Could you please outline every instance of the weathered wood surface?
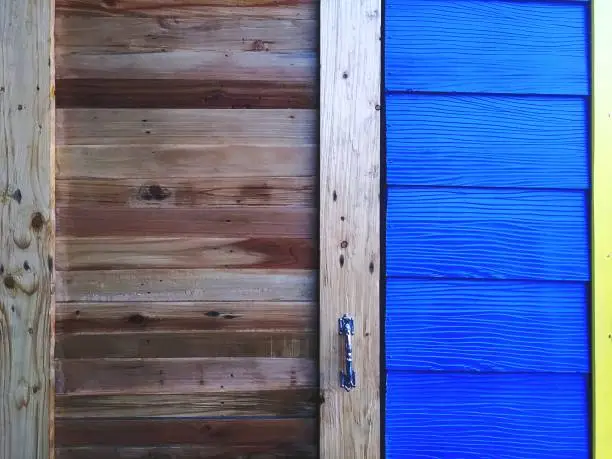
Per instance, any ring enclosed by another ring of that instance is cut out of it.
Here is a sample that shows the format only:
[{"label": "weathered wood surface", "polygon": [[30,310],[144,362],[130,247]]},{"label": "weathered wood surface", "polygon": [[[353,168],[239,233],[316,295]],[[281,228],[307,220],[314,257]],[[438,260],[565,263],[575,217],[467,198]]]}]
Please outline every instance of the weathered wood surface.
[{"label": "weathered wood surface", "polygon": [[245,177],[212,177],[205,180],[199,179],[167,178],[162,177],[157,181],[142,179],[75,179],[59,180],[56,185],[56,207],[85,206],[124,208],[190,208],[262,206],[305,207],[314,208],[316,182],[315,177],[263,177],[259,178]]},{"label": "weathered wood surface", "polygon": [[[380,408],[380,295],[379,291],[380,267],[380,172],[381,17],[382,13],[380,0],[349,2],[338,0],[321,0],[321,103],[320,126],[321,135],[320,217],[320,385],[324,400],[320,413],[320,455],[321,459],[352,458],[378,459],[381,455]],[[355,318],[353,357],[358,387],[348,394],[338,385],[338,373],[343,365],[337,321],[346,312]]]},{"label": "weathered wood surface", "polygon": [[170,394],[152,394],[137,395],[131,394],[109,395],[58,395],[56,401],[56,418],[125,418],[161,416],[168,417],[221,417],[254,416],[315,417],[318,393],[315,389],[290,389],[288,390],[265,390],[257,392],[226,392],[214,390],[209,393],[186,394],[182,393]]},{"label": "weathered wood surface", "polygon": [[[178,446],[156,447],[127,447],[123,448],[109,447],[92,447],[58,448],[56,452],[57,459],[109,459],[109,457],[119,457],[123,459],[148,459],[152,458],[191,459],[233,459],[244,457],[255,459],[296,459],[296,449],[294,444],[281,443],[269,445],[262,448],[251,446],[241,446],[237,445],[216,447],[212,446]],[[306,459],[318,457],[314,443],[297,449],[298,457]]]},{"label": "weathered wood surface", "polygon": [[125,331],[226,331],[258,330],[313,331],[317,329],[316,318],[317,304],[313,302],[301,302],[295,303],[238,301],[240,302],[158,302],[98,303],[61,303],[57,304],[56,325],[57,333],[95,333]]},{"label": "weathered wood surface", "polygon": [[61,394],[158,394],[221,391],[282,390],[305,388],[312,388],[316,386],[316,365],[312,359],[296,358],[251,358],[227,357],[229,358],[119,359],[72,359],[56,361],[56,393]]},{"label": "weathered wood surface", "polygon": [[2,0],[0,6],[0,138],[0,457],[8,459],[49,459],[52,450],[53,436],[53,392],[52,388],[53,318],[52,278],[53,262],[53,180],[54,109],[53,90],[53,2],[45,0]]}]

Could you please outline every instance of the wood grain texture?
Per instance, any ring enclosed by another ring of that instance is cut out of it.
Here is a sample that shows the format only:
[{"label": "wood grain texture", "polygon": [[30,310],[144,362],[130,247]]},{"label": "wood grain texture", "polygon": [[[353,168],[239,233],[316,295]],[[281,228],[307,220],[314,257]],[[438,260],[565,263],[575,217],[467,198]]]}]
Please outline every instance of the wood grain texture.
[{"label": "wood grain texture", "polygon": [[175,358],[210,357],[240,357],[317,358],[317,336],[316,332],[285,331],[188,331],[186,332],[142,332],[57,334],[55,353],[57,359],[134,358]]},{"label": "wood grain texture", "polygon": [[94,270],[165,269],[173,268],[180,269],[200,268],[217,269],[317,269],[316,253],[313,240],[309,239],[278,238],[274,239],[228,239],[185,237],[133,237],[106,237],[86,238],[58,237],[56,248],[56,266],[58,271],[79,270]]},{"label": "wood grain texture", "polygon": [[312,301],[315,297],[315,272],[303,270],[147,270],[92,271],[70,271],[57,273],[56,298],[58,302],[112,302],[135,301]]},{"label": "wood grain texture", "polygon": [[416,0],[408,2],[401,0],[390,0],[386,6],[386,28],[385,65],[386,89],[402,91],[552,94],[566,94],[587,95],[589,91],[587,40],[588,11],[585,5],[577,3],[549,4],[525,2],[468,1]]},{"label": "wood grain texture", "polygon": [[54,224],[53,212],[54,206],[54,107],[53,93],[54,75],[53,52],[53,0],[2,0],[0,4],[0,139],[0,446],[0,458],[47,459],[52,455],[54,441],[52,371],[54,302],[52,285]]},{"label": "wood grain texture", "polygon": [[237,301],[239,302],[140,302],[118,303],[61,303],[57,304],[56,327],[57,333],[94,333],[128,331],[187,331],[191,330],[204,331],[282,330],[287,331],[313,331],[317,329],[316,318],[317,303],[311,302],[267,302]]},{"label": "wood grain texture", "polygon": [[57,81],[56,94],[58,107],[66,108],[199,108],[308,109],[315,109],[318,105],[318,93],[316,84],[275,81],[218,81],[210,80],[122,79],[118,76],[111,79],[92,78],[88,79],[63,79]]},{"label": "wood grain texture", "polygon": [[392,370],[436,371],[573,372],[589,373],[590,369],[590,355],[587,302],[588,292],[585,284],[575,283],[498,281],[457,281],[415,280],[392,278],[387,281],[386,333],[385,337],[387,369]]},{"label": "wood grain texture", "polygon": [[[338,0],[321,0],[321,88],[320,135],[321,139],[320,196],[320,387],[324,401],[320,409],[320,455],[321,459],[354,458],[378,459],[381,453],[380,424],[380,310],[379,286],[380,266],[380,117],[381,69],[381,4],[379,0],[364,0],[357,2],[345,2]],[[342,366],[338,320],[345,312],[355,317],[354,360],[357,388],[347,394],[339,385],[339,372]]]},{"label": "wood grain texture", "polygon": [[612,284],[609,280],[612,273],[612,187],[612,120],[610,116],[612,108],[612,61],[609,53],[612,48],[612,32],[609,26],[612,16],[612,3],[601,0],[593,0],[592,11],[592,54],[593,62],[592,73],[593,83],[592,128],[593,187],[592,196],[592,267],[593,273],[592,296],[592,315],[593,377],[592,400],[593,430],[593,459],[605,459],[612,456],[612,366]]},{"label": "wood grain texture", "polygon": [[56,361],[56,393],[61,394],[100,395],[105,394],[164,394],[220,391],[237,392],[264,390],[281,390],[314,388],[316,383],[316,366],[314,360],[302,358],[233,358],[118,359],[73,359]]},{"label": "wood grain texture", "polygon": [[171,178],[160,176],[158,180],[126,179],[80,179],[58,180],[56,184],[56,207],[83,206],[125,208],[207,208],[211,207],[252,206],[315,207],[316,177],[235,177],[196,179]]},{"label": "wood grain texture", "polygon": [[58,234],[64,236],[90,237],[125,236],[171,236],[184,235],[213,237],[221,235],[226,237],[267,238],[287,237],[292,238],[312,238],[316,230],[316,215],[314,209],[294,208],[267,208],[261,207],[190,209],[117,209],[82,207],[58,207],[56,213]]},{"label": "wood grain texture", "polygon": [[589,421],[586,406],[588,402],[586,376],[578,374],[569,375],[557,374],[538,375],[534,374],[418,374],[391,371],[387,377],[386,422],[387,458],[404,458],[407,451],[414,459],[429,459],[433,457],[458,457],[469,459],[492,457],[503,459],[556,459],[560,458],[589,459]]},{"label": "wood grain texture", "polygon": [[505,96],[411,95],[391,94],[387,96],[387,180],[390,185],[405,185],[550,188],[561,189],[587,189],[590,184],[587,142],[588,100],[580,98]]},{"label": "wood grain texture", "polygon": [[387,231],[387,274],[391,276],[415,276],[420,277],[529,279],[586,281],[590,278],[586,196],[583,192],[557,191],[534,191],[457,189],[390,188],[388,194]]},{"label": "wood grain texture", "polygon": [[304,145],[256,145],[228,140],[228,145],[163,145],[163,139],[158,137],[155,145],[130,145],[123,143],[107,146],[60,146],[57,151],[56,171],[59,179],[69,178],[148,179],[159,181],[166,177],[201,179],[224,177],[268,177],[272,176],[309,177],[317,174],[317,147],[315,143]]},{"label": "wood grain texture", "polygon": [[134,395],[130,394],[112,395],[58,395],[56,402],[56,418],[69,418],[73,419],[86,418],[184,417],[204,417],[271,416],[294,417],[316,417],[318,391],[311,389],[291,389],[289,390],[265,390],[257,392],[224,392],[215,390],[209,393],[186,394],[182,393],[172,394],[156,394]]},{"label": "wood grain texture", "polygon": [[275,449],[281,444],[299,449],[301,445],[309,445],[311,439],[315,434],[315,421],[308,419],[259,420],[255,419],[213,420],[185,419],[126,420],[122,419],[88,419],[87,421],[74,419],[62,419],[57,422],[57,446],[85,446],[89,444],[109,446],[145,446],[187,444],[220,447],[230,447],[236,445],[248,445],[256,451],[265,452],[266,448]]},{"label": "wood grain texture", "polygon": [[166,110],[122,109],[64,109],[57,112],[57,142],[61,145],[134,145],[159,147],[164,146],[196,145],[200,146],[257,145],[271,147],[316,145],[316,110],[237,110],[227,109],[212,110],[170,109]]}]

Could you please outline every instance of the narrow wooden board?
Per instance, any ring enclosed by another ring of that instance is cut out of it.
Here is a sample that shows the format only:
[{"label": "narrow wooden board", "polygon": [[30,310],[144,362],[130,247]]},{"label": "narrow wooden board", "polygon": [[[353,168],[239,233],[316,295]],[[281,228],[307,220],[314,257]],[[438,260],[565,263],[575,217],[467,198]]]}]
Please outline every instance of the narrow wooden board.
[{"label": "narrow wooden board", "polygon": [[612,109],[612,60],[610,53],[612,46],[612,31],[609,26],[612,19],[612,4],[604,0],[594,0],[592,7],[593,32],[592,43],[593,69],[592,148],[593,201],[592,206],[593,261],[592,269],[593,282],[592,286],[593,304],[592,316],[593,376],[593,448],[594,459],[606,459],[612,456],[612,284],[610,280],[612,273],[612,164],[612,120],[610,116]]},{"label": "narrow wooden board", "polygon": [[179,145],[220,146],[236,145],[283,146],[299,146],[316,145],[316,110],[243,110],[221,109],[216,110],[176,109],[141,110],[137,109],[64,109],[57,112],[57,144],[62,145],[126,145],[171,146],[175,148]]},{"label": "narrow wooden board", "polygon": [[0,5],[0,54],[2,61],[0,70],[0,363],[0,458],[48,459],[52,455],[54,439],[52,374],[53,344],[53,285],[54,194],[53,190],[54,176],[54,123],[53,0],[1,0]]},{"label": "narrow wooden board", "polygon": [[[378,459],[381,455],[380,408],[380,300],[379,295],[380,263],[380,141],[381,47],[381,0],[365,0],[357,2],[346,2],[338,0],[321,0],[321,103],[320,126],[321,137],[320,242],[320,387],[324,401],[320,414],[320,455],[321,459],[352,458]],[[347,312],[355,319],[355,334],[353,338],[353,358],[357,388],[347,393],[339,386],[339,372],[344,366],[342,341],[338,333],[338,319]]]},{"label": "narrow wooden board", "polygon": [[56,266],[59,271],[75,270],[160,269],[197,269],[201,268],[218,269],[314,269],[318,267],[316,252],[312,239],[277,238],[273,239],[226,239],[187,237],[132,237],[102,237],[90,238],[58,237],[56,247]]},{"label": "narrow wooden board", "polygon": [[204,208],[214,206],[222,207],[241,206],[259,206],[314,207],[316,181],[315,177],[267,177],[257,178],[247,177],[195,179],[170,178],[161,175],[158,180],[128,179],[80,179],[60,180],[56,182],[56,207],[79,206],[130,208]]},{"label": "narrow wooden board", "polygon": [[174,359],[81,359],[56,361],[56,393],[61,394],[158,394],[223,391],[284,390],[316,387],[316,363],[313,359],[293,358],[195,358],[181,359]]},{"label": "narrow wooden board", "polygon": [[273,207],[269,208],[242,207],[197,209],[117,209],[82,207],[60,207],[56,212],[58,235],[82,237],[115,236],[170,236],[183,235],[215,237],[221,235],[232,238],[238,237],[269,238],[281,237],[300,238],[312,238],[315,233],[316,217],[314,209]]},{"label": "narrow wooden board", "polygon": [[187,331],[191,330],[206,331],[282,330],[289,331],[313,331],[318,326],[315,322],[317,304],[313,302],[290,303],[284,302],[246,302],[166,302],[160,303],[140,302],[118,303],[61,303],[57,304],[56,325],[57,333],[80,333],[85,332],[94,333],[128,331]]},{"label": "narrow wooden board", "polygon": [[57,395],[55,418],[104,418],[167,417],[203,417],[272,416],[295,417],[316,417],[318,391],[314,389],[292,389],[290,390],[266,390],[258,392],[227,392],[213,391],[209,393],[187,394],[182,393],[172,394],[135,395],[131,394],[111,395]]},{"label": "narrow wooden board", "polygon": [[316,295],[315,272],[303,270],[186,270],[127,270],[105,271],[73,271],[57,273],[56,298],[58,302],[111,302],[136,301],[313,301]]},{"label": "narrow wooden board", "polygon": [[58,334],[56,339],[55,356],[59,359],[132,358],[185,358],[208,357],[267,357],[290,358],[317,358],[317,334],[313,332],[282,331],[189,331],[187,332],[143,332]]},{"label": "narrow wooden board", "polygon": [[158,17],[120,16],[106,17],[92,16],[59,11],[56,18],[56,49],[71,53],[82,52],[93,55],[131,54],[185,50],[239,52],[285,52],[316,51],[318,47],[318,22],[314,20],[297,20],[293,18],[263,18],[241,17],[239,8],[233,17],[216,17],[180,16]]},{"label": "narrow wooden board", "polygon": [[75,78],[58,80],[56,87],[57,106],[61,108],[180,108],[287,109],[312,109],[318,107],[318,93],[316,84],[310,83],[267,81],[220,81],[210,80],[124,79],[120,75],[109,79],[93,78],[85,79]]},{"label": "narrow wooden board", "polygon": [[[307,177],[315,175],[317,170],[317,148],[316,144],[285,146],[235,144],[230,138],[228,145],[131,145],[121,144],[113,146],[66,146],[57,148],[56,172],[59,179],[70,178],[147,179],[158,180],[162,177],[205,179],[219,177],[267,177],[272,176]],[[156,139],[161,143],[163,139]]]}]

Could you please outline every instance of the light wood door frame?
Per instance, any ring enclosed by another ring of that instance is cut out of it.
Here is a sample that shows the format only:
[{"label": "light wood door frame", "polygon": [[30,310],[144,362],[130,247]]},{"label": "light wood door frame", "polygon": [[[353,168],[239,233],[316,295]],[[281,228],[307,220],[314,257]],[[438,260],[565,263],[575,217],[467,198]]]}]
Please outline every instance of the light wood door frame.
[{"label": "light wood door frame", "polygon": [[[321,459],[377,459],[381,456],[380,380],[380,229],[380,187],[381,165],[380,143],[381,121],[381,22],[382,12],[380,0],[321,0],[320,25],[320,273],[320,455]],[[347,312],[355,320],[354,351],[353,359],[356,373],[356,388],[349,392],[340,387],[339,373],[343,365],[343,346],[338,331],[338,319]]]}]

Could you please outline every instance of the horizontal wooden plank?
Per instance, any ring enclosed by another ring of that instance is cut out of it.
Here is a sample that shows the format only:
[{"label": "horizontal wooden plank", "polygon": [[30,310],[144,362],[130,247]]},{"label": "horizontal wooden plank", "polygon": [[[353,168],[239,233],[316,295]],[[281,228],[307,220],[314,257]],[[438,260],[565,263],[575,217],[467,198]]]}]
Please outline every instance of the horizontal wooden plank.
[{"label": "horizontal wooden plank", "polygon": [[95,208],[88,207],[58,207],[56,213],[56,228],[58,236],[95,237],[102,236],[170,236],[183,235],[240,238],[264,238],[284,237],[313,239],[316,231],[317,217],[315,209],[270,207],[266,208],[242,207],[195,209],[167,209],[149,208],[131,209]]},{"label": "horizontal wooden plank", "polygon": [[387,232],[387,273],[392,276],[440,277],[453,278],[485,278],[561,280],[586,281],[590,275],[587,199],[583,192],[555,191],[534,191],[455,189],[390,188],[388,193]]},{"label": "horizontal wooden plank", "polygon": [[207,357],[249,357],[316,358],[318,335],[313,331],[241,331],[189,331],[187,332],[142,332],[57,334],[55,348],[55,357],[60,359],[131,358],[184,358]]},{"label": "horizontal wooden plank", "polygon": [[[182,109],[157,109],[153,110],[137,109],[65,109],[57,111],[57,144],[62,145],[118,145],[133,144],[159,147],[169,145],[175,147],[185,145],[214,146],[246,145],[273,146],[300,146],[317,145],[316,110],[264,110],[252,109],[242,110],[222,109],[214,110]],[[202,154],[199,161],[203,161],[207,158]]]},{"label": "horizontal wooden plank", "polygon": [[558,459],[562,457],[576,459],[589,459],[589,401],[586,377],[582,375],[489,374],[485,375],[461,374],[403,373],[391,371],[387,378],[386,419],[386,440],[387,458],[403,458],[407,452],[413,459],[429,459],[435,457],[460,457],[466,459],[488,458],[505,459]]},{"label": "horizontal wooden plank", "polygon": [[260,178],[244,177],[209,178],[205,180],[175,178],[160,176],[158,180],[128,179],[73,179],[56,181],[56,207],[79,206],[130,208],[201,208],[215,206],[225,207],[238,206],[271,206],[316,207],[315,186],[317,177],[264,177]]},{"label": "horizontal wooden plank", "polygon": [[56,418],[93,418],[178,417],[262,416],[305,417],[316,417],[318,391],[310,389],[266,390],[258,392],[225,392],[216,390],[210,393],[188,394],[156,394],[134,395],[130,394],[112,395],[58,395],[55,400],[56,404],[55,414]]},{"label": "horizontal wooden plank", "polygon": [[318,0],[176,0],[56,0],[56,11],[60,13],[66,12],[74,14],[105,16],[178,17],[202,17],[223,18],[250,17],[273,18],[306,19],[318,19]]},{"label": "horizontal wooden plank", "polygon": [[90,359],[56,360],[55,387],[57,394],[159,394],[222,391],[284,390],[316,387],[316,362],[310,359],[298,358],[207,358],[163,359]]},{"label": "horizontal wooden plank", "polygon": [[259,52],[203,51],[182,50],[139,53],[132,52],[109,54],[103,54],[80,49],[70,50],[57,49],[56,54],[56,70],[58,79],[111,79],[117,77],[127,79],[200,79],[205,74],[207,79],[218,80],[250,81],[251,80],[292,82],[306,84],[317,80],[317,53],[304,51],[287,53]]},{"label": "horizontal wooden plank", "polygon": [[161,237],[157,238],[133,236],[134,237],[107,237],[87,238],[59,237],[56,242],[56,269],[60,271],[75,270],[105,270],[150,268],[156,269],[179,268],[177,269],[200,268],[235,269],[249,268],[266,269],[314,269],[318,267],[315,243],[310,239],[277,238],[273,239],[226,239],[187,237]]},{"label": "horizontal wooden plank", "polygon": [[264,18],[242,17],[238,9],[234,17],[187,17],[183,16],[159,17],[120,16],[102,17],[64,12],[60,9],[56,17],[55,31],[56,49],[70,53],[77,52],[100,55],[129,53],[135,56],[139,53],[162,52],[181,50],[240,52],[271,52],[316,51],[318,47],[318,25],[316,20],[297,20],[293,18]]},{"label": "horizontal wooden plank", "polygon": [[315,109],[318,105],[318,89],[315,81],[304,83],[273,81],[230,81],[143,79],[122,79],[118,76],[111,79],[60,79],[56,81],[56,101],[58,108],[157,108],[161,109],[182,108],[208,108],[299,109]]},{"label": "horizontal wooden plank", "polygon": [[385,72],[387,89],[397,91],[489,92],[502,93],[554,94],[568,94],[587,95],[589,91],[587,40],[589,17],[587,8],[577,3],[567,3],[553,6],[545,3],[483,1],[405,0],[389,0],[385,10],[386,59]]},{"label": "horizontal wooden plank", "polygon": [[127,303],[57,303],[55,328],[58,334],[87,332],[94,333],[126,331],[186,331],[190,330],[207,331],[281,330],[292,331],[311,331],[317,329],[318,305],[313,302],[290,303],[278,302],[263,303],[257,302],[187,302],[179,303],[175,302],[161,303],[131,302]]},{"label": "horizontal wooden plank", "polygon": [[187,269],[183,270],[126,270],[104,271],[78,271],[58,272],[56,278],[56,302],[112,302],[135,301],[259,301],[313,301],[316,296],[316,275],[315,271],[297,270],[226,270]]},{"label": "horizontal wooden plank", "polygon": [[[316,145],[263,146],[235,144],[228,133],[228,145],[207,146],[187,145],[134,145],[96,146],[61,146],[56,149],[56,173],[58,179],[70,178],[143,179],[159,180],[163,177],[207,179],[221,177],[246,177],[295,176],[310,177],[317,174],[318,154]],[[164,142],[158,137],[158,142]]]},{"label": "horizontal wooden plank", "polygon": [[387,96],[387,176],[389,185],[419,185],[556,188],[584,189],[589,188],[588,100],[580,98],[538,97],[491,97],[475,96],[405,95],[393,94]]},{"label": "horizontal wooden plank", "polygon": [[588,296],[586,285],[579,283],[488,281],[456,281],[393,279],[388,279],[386,317],[386,363],[389,370],[444,371],[582,372],[588,372],[590,368]]},{"label": "horizontal wooden plank", "polygon": [[86,447],[76,447],[56,448],[54,456],[58,459],[108,459],[113,457],[124,459],[149,459],[153,458],[184,459],[234,459],[242,457],[247,457],[255,459],[295,459],[297,455],[305,459],[318,457],[316,444],[300,447],[298,452],[293,450],[293,445],[287,445],[282,443],[274,447],[267,446],[264,453],[251,446],[198,446],[136,447],[104,447],[100,446]]},{"label": "horizontal wooden plank", "polygon": [[265,448],[276,448],[279,443],[292,444],[297,448],[312,441],[315,434],[315,419],[243,419],[221,420],[182,419],[61,419],[56,423],[56,443],[58,447],[98,445],[115,446],[145,446],[186,444],[225,447],[236,445],[260,448],[258,452],[265,452]]}]

